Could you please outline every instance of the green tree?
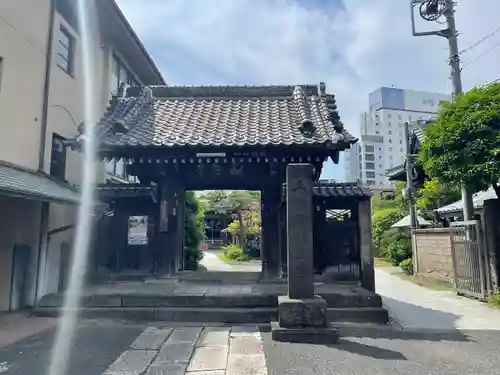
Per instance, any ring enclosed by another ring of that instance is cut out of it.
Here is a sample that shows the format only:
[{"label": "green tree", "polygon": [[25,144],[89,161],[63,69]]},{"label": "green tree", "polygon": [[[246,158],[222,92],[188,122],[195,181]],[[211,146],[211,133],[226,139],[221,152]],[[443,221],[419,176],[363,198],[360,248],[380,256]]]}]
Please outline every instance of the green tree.
[{"label": "green tree", "polygon": [[203,254],[200,250],[199,246],[204,236],[204,209],[203,205],[196,197],[194,193],[190,191],[186,193],[185,205],[186,203],[185,226],[185,249],[184,253],[185,263],[185,268],[189,270],[197,270],[199,263],[203,259]]},{"label": "green tree", "polygon": [[254,220],[256,215],[248,215],[249,212],[258,213],[259,222],[260,224],[260,192],[256,191],[234,190],[229,190],[225,191],[215,191],[207,192],[204,196],[207,205],[205,209],[223,213],[230,212],[236,215],[236,219],[238,224],[238,234],[241,247],[244,243],[245,236],[248,230],[255,228],[255,220],[251,221],[253,216]]},{"label": "green tree", "polygon": [[461,194],[458,185],[444,185],[434,178],[430,180],[425,181],[423,186],[417,191],[417,207],[425,216],[429,215],[431,211],[442,206],[452,203],[460,199]]},{"label": "green tree", "polygon": [[496,194],[500,197],[500,188],[498,184],[500,173],[500,82],[494,82],[486,85],[478,86],[464,94],[460,95],[453,101],[443,104],[434,124],[429,125],[425,130],[425,136],[421,146],[420,158],[427,174],[445,185],[452,185],[463,184],[469,186],[476,191],[487,189],[491,184],[495,190]]}]

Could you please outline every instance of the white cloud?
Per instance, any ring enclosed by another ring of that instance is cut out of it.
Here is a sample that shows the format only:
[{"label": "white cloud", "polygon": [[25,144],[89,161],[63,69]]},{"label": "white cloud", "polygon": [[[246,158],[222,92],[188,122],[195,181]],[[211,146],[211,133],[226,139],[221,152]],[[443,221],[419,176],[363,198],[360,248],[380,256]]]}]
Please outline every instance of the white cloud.
[{"label": "white cloud", "polygon": [[[119,5],[153,56],[169,83],[195,84],[204,83],[237,83],[260,84],[285,83],[315,83],[326,80],[328,90],[336,94],[340,113],[347,128],[355,135],[359,134],[357,117],[367,107],[368,92],[382,85],[433,91],[450,91],[450,85],[445,86],[449,69],[447,65],[447,43],[443,37],[413,37],[411,33],[409,0],[344,0],[343,6],[322,9],[302,5],[310,0],[145,0],[118,0]],[[500,12],[500,0],[460,0],[457,9],[457,23],[460,33],[459,48],[464,49],[499,26],[497,16]],[[500,77],[500,70],[496,67],[500,57],[500,47],[463,69],[464,88]],[[470,61],[500,41],[500,33],[461,57],[466,62]],[[440,26],[428,23],[420,26]],[[332,0],[322,1],[331,4]]]}]

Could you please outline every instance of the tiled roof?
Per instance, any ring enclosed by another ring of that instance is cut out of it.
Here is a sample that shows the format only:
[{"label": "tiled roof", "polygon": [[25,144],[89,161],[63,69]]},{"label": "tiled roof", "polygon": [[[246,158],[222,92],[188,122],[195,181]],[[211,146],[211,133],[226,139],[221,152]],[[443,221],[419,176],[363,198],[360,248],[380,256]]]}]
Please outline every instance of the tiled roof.
[{"label": "tiled roof", "polygon": [[324,84],[317,85],[285,86],[171,86],[134,87],[126,89],[126,94],[116,99],[98,126],[97,136],[101,141],[101,148],[126,147],[147,147],[220,146],[322,145],[331,149],[343,149],[357,140],[344,129],[338,115],[334,96],[326,94]]},{"label": "tiled roof", "polygon": [[80,202],[80,195],[78,191],[72,187],[62,182],[57,181],[44,174],[40,173],[4,162],[0,162],[0,195],[6,194],[23,198],[44,201],[77,204]]},{"label": "tiled roof", "polygon": [[154,198],[156,195],[156,186],[151,185],[131,184],[101,184],[96,186],[96,194],[98,198],[102,200],[124,198],[132,198],[141,197]]},{"label": "tiled roof", "polygon": [[[320,181],[313,184],[313,195],[319,197],[328,198],[332,197],[341,198],[370,198],[373,194],[369,187],[360,184],[356,182],[322,182]],[[286,182],[283,186],[283,194],[286,195]]]},{"label": "tiled roof", "polygon": [[356,182],[352,183],[350,182],[346,182],[324,183],[320,182],[313,185],[313,194],[317,196],[326,197],[324,198],[333,197],[348,198],[352,197],[359,198],[370,198],[373,194],[369,187],[360,184]]},{"label": "tiled roof", "polygon": [[[497,199],[497,196],[492,186],[488,190],[475,193],[472,198],[473,200],[473,206],[475,210],[479,210],[483,208],[485,200],[492,199]],[[434,211],[440,214],[445,214],[458,213],[463,210],[463,203],[461,199],[455,202],[439,208]]]}]

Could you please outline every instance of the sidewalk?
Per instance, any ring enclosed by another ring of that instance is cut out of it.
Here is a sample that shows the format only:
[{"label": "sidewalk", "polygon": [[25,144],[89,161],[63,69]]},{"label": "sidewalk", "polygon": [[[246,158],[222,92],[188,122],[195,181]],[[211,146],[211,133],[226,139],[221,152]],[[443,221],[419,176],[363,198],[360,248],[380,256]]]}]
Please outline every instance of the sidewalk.
[{"label": "sidewalk", "polygon": [[453,292],[443,291],[435,291],[404,280],[382,269],[376,269],[376,290],[383,298],[384,305],[389,311],[392,318],[405,329],[429,329],[452,330],[500,330],[500,310],[491,309],[483,303],[472,299],[458,296]]},{"label": "sidewalk", "polygon": [[226,272],[261,272],[261,264],[260,260],[252,260],[248,261],[240,262],[235,261],[230,263],[225,262],[219,258],[218,254],[221,250],[205,250],[203,252],[204,256],[200,264],[205,267],[207,271]]},{"label": "sidewalk", "polygon": [[15,312],[13,313],[4,313],[0,314],[0,349],[6,346],[30,336],[37,334],[49,328],[54,327],[57,323],[57,319],[53,318],[49,318],[29,317],[28,312]]}]

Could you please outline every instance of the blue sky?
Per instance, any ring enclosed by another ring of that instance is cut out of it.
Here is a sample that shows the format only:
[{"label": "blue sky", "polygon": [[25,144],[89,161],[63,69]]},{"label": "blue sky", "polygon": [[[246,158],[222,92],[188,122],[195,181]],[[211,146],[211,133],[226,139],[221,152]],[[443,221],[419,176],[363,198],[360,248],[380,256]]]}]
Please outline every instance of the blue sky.
[{"label": "blue sky", "polygon": [[[359,136],[358,114],[367,108],[368,93],[381,85],[441,92],[449,92],[446,40],[436,37],[411,37],[408,0],[151,0],[117,0],[118,4],[154,59],[169,84],[289,84],[326,82],[328,91],[336,95],[341,118],[350,132]],[[481,7],[476,0],[460,0],[457,10],[457,23],[460,34],[460,49],[469,46],[499,26],[500,0],[481,0]],[[500,77],[500,48],[495,48],[476,61],[476,58],[500,42],[500,33],[460,56],[466,62],[474,61],[463,70],[464,88]],[[327,163],[324,169],[324,178],[343,179],[342,164]],[[428,27],[440,25],[427,24],[422,26]]]}]

